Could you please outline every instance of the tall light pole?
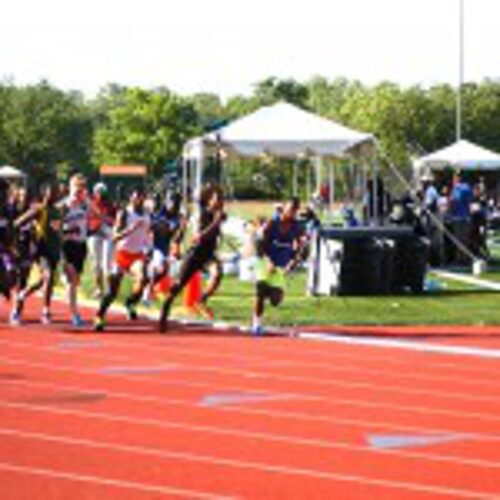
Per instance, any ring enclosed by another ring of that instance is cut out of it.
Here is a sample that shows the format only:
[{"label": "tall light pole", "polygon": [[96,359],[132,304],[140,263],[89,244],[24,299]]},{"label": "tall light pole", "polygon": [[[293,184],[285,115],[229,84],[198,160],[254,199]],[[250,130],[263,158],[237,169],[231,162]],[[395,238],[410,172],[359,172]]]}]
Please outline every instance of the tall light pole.
[{"label": "tall light pole", "polygon": [[459,0],[459,76],[457,92],[456,111],[456,140],[459,141],[462,137],[462,122],[463,118],[462,107],[462,90],[464,79],[464,33],[465,29],[464,20],[464,0]]}]

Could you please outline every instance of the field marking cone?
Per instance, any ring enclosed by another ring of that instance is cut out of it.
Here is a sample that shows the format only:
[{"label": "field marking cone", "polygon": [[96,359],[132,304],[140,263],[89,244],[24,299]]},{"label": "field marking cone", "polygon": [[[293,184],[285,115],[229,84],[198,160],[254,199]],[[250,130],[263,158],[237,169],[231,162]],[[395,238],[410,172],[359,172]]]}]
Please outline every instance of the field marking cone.
[{"label": "field marking cone", "polygon": [[196,272],[188,283],[185,289],[183,299],[183,308],[184,312],[191,316],[196,316],[198,313],[196,305],[201,301],[202,293],[202,274],[199,270],[198,272]]},{"label": "field marking cone", "polygon": [[170,289],[172,282],[170,277],[167,273],[163,278],[160,279],[158,283],[154,286],[153,291],[154,296],[158,295],[162,295],[166,296],[168,293]]}]

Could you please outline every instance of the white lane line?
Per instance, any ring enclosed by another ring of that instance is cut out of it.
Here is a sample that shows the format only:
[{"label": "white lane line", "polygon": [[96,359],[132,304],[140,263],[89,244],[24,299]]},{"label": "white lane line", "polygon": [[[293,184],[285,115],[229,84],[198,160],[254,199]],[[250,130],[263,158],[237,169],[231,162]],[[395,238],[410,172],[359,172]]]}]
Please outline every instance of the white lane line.
[{"label": "white lane line", "polygon": [[[402,373],[398,371],[398,379],[402,379],[415,380],[427,382],[439,381],[456,383],[456,378],[458,375],[453,376],[433,375],[431,376],[419,373]],[[476,379],[469,377],[460,377],[460,384],[476,387],[479,386],[498,388],[496,382],[491,379],[492,372],[487,370],[480,373],[484,376],[490,374],[490,379]],[[201,357],[218,360],[214,355],[205,351],[195,352],[191,349],[181,349],[173,347],[160,349],[164,352],[168,351],[175,354],[179,352],[190,356],[195,355]],[[27,342],[16,342],[0,340],[0,344],[17,347],[16,346],[38,351],[45,350],[57,350],[51,345],[44,345],[40,347]],[[359,366],[338,366],[335,362],[330,365],[322,365],[331,372],[338,373],[359,373]],[[100,352],[85,352],[86,356],[127,361],[132,359],[128,356],[119,356],[107,357],[102,349]],[[377,369],[363,368],[363,374],[384,375],[393,375],[394,371]],[[133,346],[129,344],[113,343],[113,345],[126,347],[134,350],[134,361],[138,351],[146,352],[148,345]],[[248,364],[249,356],[239,356],[228,354],[223,355],[233,361],[240,359]],[[209,369],[213,371],[220,371],[224,369],[210,367],[196,364],[196,369]],[[276,367],[292,366],[297,367],[295,363],[275,363]],[[312,379],[318,383],[328,382],[324,377]],[[160,348],[154,347],[150,349],[157,355]],[[260,376],[263,370],[259,369],[259,371],[255,372],[255,376]],[[309,364],[317,369],[322,366]],[[274,363],[266,362],[272,368]],[[218,349],[217,356],[222,356]],[[459,368],[464,368],[460,365],[455,365]],[[263,367],[260,363],[258,367]],[[386,362],[390,362],[389,358]]]},{"label": "white lane line", "polygon": [[241,460],[220,458],[210,455],[168,451],[140,446],[120,445],[114,443],[75,438],[67,438],[45,433],[24,432],[13,429],[0,428],[0,435],[8,436],[16,439],[49,442],[72,446],[131,454],[150,456],[162,459],[173,459],[181,461],[202,463],[239,469],[254,470],[267,473],[289,476],[295,476],[335,481],[340,481],[362,483],[368,485],[374,485],[403,490],[455,496],[463,498],[485,498],[485,494],[477,491],[448,487],[434,486],[403,481],[381,479],[342,473],[329,472],[299,467],[292,467]]},{"label": "white lane line", "polygon": [[452,280],[464,283],[475,286],[479,288],[494,291],[500,291],[500,283],[495,282],[466,275],[455,273],[445,271],[433,270],[433,273],[448,280]]},{"label": "white lane line", "polygon": [[147,493],[161,494],[169,496],[172,495],[196,499],[211,500],[229,500],[237,497],[224,496],[185,489],[163,486],[158,486],[138,482],[118,480],[100,476],[86,475],[43,468],[32,467],[16,465],[10,463],[0,462],[0,470],[15,473],[47,477],[58,480],[67,480],[82,483],[88,483],[128,490],[132,490],[141,491]]},{"label": "white lane line", "polygon": [[[417,426],[403,425],[395,423],[379,422],[372,419],[368,420],[345,418],[341,418],[331,415],[306,414],[302,413],[240,407],[217,407],[218,413],[222,411],[226,413],[256,416],[262,417],[304,421],[311,424],[318,423],[335,424],[366,429],[379,429],[394,432],[403,432],[435,435],[452,433],[470,436],[473,440],[490,441],[500,441],[500,436],[475,432],[465,431],[461,429],[425,428]],[[172,406],[180,406],[191,410],[195,409],[192,403],[177,399],[149,396],[144,396],[128,393],[108,391],[108,399],[113,398],[136,402],[141,404],[152,403],[167,407]],[[15,386],[21,385],[33,388],[70,391],[87,391],[87,389],[76,386],[37,382],[20,381],[16,382]],[[150,423],[151,425],[169,428],[173,426],[180,426],[184,429],[186,424],[176,421],[160,421],[153,419],[142,418],[138,419],[118,414],[114,417],[135,423]],[[54,408],[39,404],[4,401],[0,400],[0,406],[27,409],[35,408],[45,412],[55,412]],[[59,408],[57,412],[63,414],[77,410]],[[94,414],[102,418],[114,418],[102,413],[98,412]],[[301,439],[300,437],[288,435],[284,438]],[[225,429],[217,427],[220,432],[226,432]],[[232,428],[226,431],[232,433]],[[9,386],[14,388],[14,383]],[[307,437],[305,441],[310,441]]]},{"label": "white lane line", "polygon": [[[142,426],[153,426],[157,428],[183,430],[191,432],[208,433],[223,436],[229,436],[243,439],[256,440],[327,449],[348,451],[354,453],[396,456],[404,459],[442,463],[450,463],[482,468],[500,469],[500,461],[487,460],[435,453],[422,453],[405,449],[388,449],[360,446],[338,441],[329,441],[322,439],[305,438],[295,437],[265,432],[248,431],[204,425],[188,424],[171,421],[159,422],[153,419],[139,419],[127,416],[80,410],[49,407],[42,404],[31,404],[4,402],[0,400],[0,408],[11,408],[33,413],[43,413],[53,415],[71,416],[117,423],[119,422]],[[476,441],[487,441],[474,433],[464,433],[460,435],[465,439]],[[496,441],[500,440],[500,436],[496,436]]]},{"label": "white lane line", "polygon": [[[180,363],[174,363],[166,366],[178,371],[213,373],[232,376],[237,375],[254,380],[300,383],[305,383],[317,386],[349,388],[366,390],[370,390],[377,393],[396,394],[438,397],[443,400],[458,400],[470,402],[500,402],[500,396],[480,395],[475,392],[471,394],[460,392],[456,390],[450,393],[449,391],[413,388],[402,385],[392,385],[385,382],[381,383],[372,382],[350,382],[336,378],[330,379],[296,376],[263,371],[223,368],[197,364],[191,365]],[[95,371],[101,374],[115,374],[134,375],[135,373],[147,376],[157,374],[158,370],[137,368],[133,366],[137,361],[137,357],[108,355],[93,352],[86,354],[89,358],[111,362],[131,363],[126,367],[114,370],[109,367],[100,368]],[[39,352],[46,351],[51,352],[59,350],[51,346],[47,346],[41,349],[35,348],[28,344],[23,346],[24,350],[29,349]],[[359,374],[359,368],[354,369],[336,371]],[[456,382],[456,378],[448,377],[446,382]],[[363,370],[363,376],[369,375],[369,370]],[[493,385],[497,390],[497,384],[492,381],[487,385]],[[372,372],[373,375],[379,375],[378,371]],[[78,359],[82,359],[81,354]],[[398,380],[403,377],[398,376]]]},{"label": "white lane line", "polygon": [[[435,354],[459,355],[470,356],[475,356],[492,359],[497,359],[500,355],[486,356],[481,356],[481,352],[488,350],[479,348],[479,354],[473,353],[476,348],[471,348],[458,346],[458,352],[434,350],[428,351],[420,349],[413,349],[414,351],[421,352],[432,352]],[[309,332],[301,332],[297,330],[290,329],[286,329],[287,334],[280,337],[281,339],[292,338],[302,338],[303,334],[308,336]],[[199,322],[185,321],[181,320],[180,323],[185,324],[192,324],[196,325],[197,323],[204,324],[207,322],[203,321]],[[94,310],[96,308],[96,304],[92,301],[88,301],[86,307]],[[363,345],[373,347],[382,347],[382,345],[366,344],[360,343],[353,343],[350,345]],[[118,306],[114,306],[117,310],[114,312],[119,312],[123,313],[123,309]],[[58,301],[64,304],[66,299],[60,297]],[[152,315],[146,313],[142,315],[148,317],[151,319]],[[500,289],[500,284],[493,284]],[[331,335],[329,334],[321,333],[318,335]],[[415,348],[421,344],[415,343]],[[463,348],[467,351],[460,352]],[[156,315],[154,315],[154,320],[156,320]],[[500,353],[500,349],[495,350]],[[474,280],[477,278],[472,278],[470,279]],[[478,371],[484,372],[482,369]],[[113,311],[113,307],[110,311]],[[443,347],[442,345],[437,347]]]},{"label": "white lane line", "polygon": [[305,333],[297,333],[298,338],[305,340],[310,340],[352,345],[360,345],[384,348],[401,349],[429,353],[433,353],[457,356],[470,356],[487,359],[500,359],[500,349],[488,349],[463,346],[449,345],[442,345],[401,340],[359,337],[311,332]]},{"label": "white lane line", "polygon": [[[387,365],[393,365],[397,367],[407,367],[405,363],[398,359],[392,359],[382,356],[330,352],[333,356],[327,355],[323,352],[311,353],[316,359],[314,363],[301,361],[269,361],[269,357],[254,356],[246,351],[243,356],[235,354],[234,350],[228,351],[219,345],[216,350],[217,356],[224,357],[232,360],[241,359],[247,362],[251,359],[261,366],[279,367],[294,366],[307,366],[316,368],[324,368],[332,370],[332,366],[336,366],[339,358],[353,360],[358,364],[364,361],[382,361]],[[161,351],[166,352],[183,353],[203,357],[214,358],[214,354],[205,350],[173,346],[164,342],[153,345],[145,345],[143,341],[139,346],[130,343],[113,341],[106,337],[106,346],[115,346],[123,348],[139,349],[144,352],[148,350],[157,353]],[[479,367],[471,366],[464,366],[463,363],[441,362],[436,363],[435,359],[429,358],[426,361],[431,368],[448,369],[458,369],[462,373],[479,373],[483,376],[500,374],[500,370],[492,370],[490,366]],[[265,350],[277,353],[289,354],[289,349],[267,344]],[[419,379],[442,379],[435,376],[426,378],[416,374],[400,374],[404,377]],[[466,383],[475,383],[488,384],[487,380],[476,381],[472,379]],[[321,363],[318,358],[329,359],[330,363]],[[348,365],[340,368],[347,370],[354,367]],[[370,370],[383,373],[388,371],[376,370]],[[27,346],[33,343],[22,343]],[[441,377],[445,379],[449,377]]]},{"label": "white lane line", "polygon": [[[320,402],[328,404],[354,406],[361,408],[398,410],[427,415],[440,415],[449,417],[468,418],[489,422],[500,422],[500,416],[496,413],[473,412],[436,408],[429,406],[401,405],[390,403],[374,403],[366,400],[339,398],[335,397],[315,395],[309,393],[287,392],[280,392],[275,393],[294,399],[311,402]],[[150,381],[159,386],[170,387],[174,386],[201,389],[211,392],[223,389],[229,391],[247,391],[249,386],[223,386],[199,382],[185,382],[170,378],[165,381],[155,378],[150,378],[146,375],[138,377],[132,375],[116,374],[101,375],[95,371],[86,369],[79,369],[71,367],[57,366],[44,363],[33,363],[20,359],[1,356],[0,361],[17,365],[40,368],[55,371],[62,371],[107,377],[112,377],[134,382],[143,381]]]}]

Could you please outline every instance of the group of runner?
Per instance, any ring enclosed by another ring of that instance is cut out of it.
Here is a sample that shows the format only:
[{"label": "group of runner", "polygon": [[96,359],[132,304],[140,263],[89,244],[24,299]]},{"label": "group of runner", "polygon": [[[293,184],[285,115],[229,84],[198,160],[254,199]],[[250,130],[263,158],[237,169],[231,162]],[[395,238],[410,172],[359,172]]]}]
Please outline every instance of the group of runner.
[{"label": "group of runner", "polygon": [[[180,194],[172,193],[152,206],[141,188],[131,190],[126,206],[118,210],[105,199],[106,187],[100,183],[94,186],[92,197],[88,193],[85,176],[77,174],[70,178],[67,192],[53,182],[42,186],[36,197],[30,199],[26,190],[18,189],[13,197],[8,183],[0,182],[0,292],[13,302],[9,322],[14,326],[21,326],[25,304],[36,291],[42,291],[41,323],[51,323],[51,305],[57,270],[61,265],[73,327],[84,327],[78,305],[78,290],[89,246],[93,255],[96,298],[100,299],[93,325],[96,332],[105,330],[107,311],[116,299],[124,276],[130,274],[133,279],[132,291],[124,302],[129,320],[138,319],[137,306],[141,300],[149,301],[155,285],[171,274],[172,260],[181,260],[179,272],[168,289],[160,313],[158,328],[161,332],[167,332],[171,307],[175,299],[198,272],[208,273],[210,277],[197,306],[205,316],[213,316],[206,303],[219,287],[222,277],[222,265],[217,256],[222,226],[226,218],[223,193],[218,186],[207,185],[200,194],[197,220],[190,237],[187,251],[181,256],[181,245],[186,236],[188,219],[182,211],[182,200]],[[298,203],[290,201],[265,224],[260,230],[256,259],[256,290],[252,324],[253,333],[263,333],[262,318],[266,301],[275,306],[282,302],[286,286],[285,274],[292,271],[300,261],[302,234],[297,218]],[[39,271],[35,281],[28,279],[35,264]]]}]

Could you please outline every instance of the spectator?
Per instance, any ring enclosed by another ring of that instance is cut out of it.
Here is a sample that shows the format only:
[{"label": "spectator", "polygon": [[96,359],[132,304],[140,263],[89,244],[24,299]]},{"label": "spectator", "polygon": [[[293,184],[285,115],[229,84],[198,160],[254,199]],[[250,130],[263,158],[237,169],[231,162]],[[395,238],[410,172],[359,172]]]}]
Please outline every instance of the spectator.
[{"label": "spectator", "polygon": [[[451,223],[453,233],[462,244],[468,249],[470,245],[470,205],[472,201],[473,195],[471,188],[468,183],[465,182],[461,173],[457,173],[454,177],[453,182],[453,187],[451,197]],[[469,258],[463,251],[459,251],[456,257],[457,262],[461,264],[468,264]]]},{"label": "spectator", "polygon": [[454,177],[453,182],[453,188],[451,196],[451,211],[453,217],[464,220],[469,218],[470,214],[470,205],[473,195],[470,185],[465,181],[461,173],[457,173]]},{"label": "spectator", "polygon": [[89,239],[89,252],[92,259],[95,284],[95,296],[101,298],[104,294],[104,284],[109,275],[111,270],[113,249],[112,238],[112,230],[116,214],[116,210],[114,206],[107,197],[107,187],[104,183],[99,183],[94,186],[91,201],[92,211],[90,212],[89,223],[90,236]]}]

